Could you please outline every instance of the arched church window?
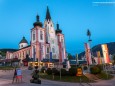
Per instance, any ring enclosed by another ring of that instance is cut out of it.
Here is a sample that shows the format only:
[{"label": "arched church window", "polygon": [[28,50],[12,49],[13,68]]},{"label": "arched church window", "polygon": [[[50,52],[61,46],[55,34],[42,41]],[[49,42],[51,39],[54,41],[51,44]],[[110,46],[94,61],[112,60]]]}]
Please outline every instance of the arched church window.
[{"label": "arched church window", "polygon": [[64,46],[64,41],[63,37],[61,38],[62,46]]},{"label": "arched church window", "polygon": [[41,30],[40,33],[40,39],[43,40],[43,34]]},{"label": "arched church window", "polygon": [[28,52],[29,56],[30,54],[30,49]]},{"label": "arched church window", "polygon": [[21,48],[23,48],[23,45],[21,45]]},{"label": "arched church window", "polygon": [[55,53],[55,48],[53,46],[52,50],[52,53]]},{"label": "arched church window", "polygon": [[47,53],[49,53],[49,48],[47,46]]},{"label": "arched church window", "polygon": [[52,44],[54,44],[54,40],[52,40]]},{"label": "arched church window", "polygon": [[35,30],[33,33],[33,42],[35,39]]},{"label": "arched church window", "polygon": [[24,50],[23,52],[23,59],[24,57]]}]

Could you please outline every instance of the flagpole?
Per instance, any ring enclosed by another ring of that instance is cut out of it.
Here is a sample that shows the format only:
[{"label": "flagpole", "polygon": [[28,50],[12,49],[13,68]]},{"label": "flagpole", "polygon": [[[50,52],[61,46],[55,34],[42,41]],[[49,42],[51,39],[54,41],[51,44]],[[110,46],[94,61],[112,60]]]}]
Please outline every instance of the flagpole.
[{"label": "flagpole", "polygon": [[79,66],[78,58],[78,54],[76,54],[76,68],[78,63]]}]

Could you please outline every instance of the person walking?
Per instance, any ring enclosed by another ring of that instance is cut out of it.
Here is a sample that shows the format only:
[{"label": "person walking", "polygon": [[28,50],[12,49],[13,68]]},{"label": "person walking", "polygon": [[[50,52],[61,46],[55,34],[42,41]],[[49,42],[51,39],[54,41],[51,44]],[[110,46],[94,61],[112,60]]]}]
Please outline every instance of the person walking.
[{"label": "person walking", "polygon": [[17,75],[16,69],[15,67],[13,78],[12,85],[14,82],[16,78],[16,83],[17,81],[16,77]]}]

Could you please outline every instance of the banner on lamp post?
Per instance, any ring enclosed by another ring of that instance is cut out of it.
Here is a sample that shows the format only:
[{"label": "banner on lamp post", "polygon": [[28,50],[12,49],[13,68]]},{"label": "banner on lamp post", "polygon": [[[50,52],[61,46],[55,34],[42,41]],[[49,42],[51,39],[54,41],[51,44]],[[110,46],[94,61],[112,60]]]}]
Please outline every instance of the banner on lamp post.
[{"label": "banner on lamp post", "polygon": [[102,64],[101,56],[100,51],[97,51],[97,64]]},{"label": "banner on lamp post", "polygon": [[108,49],[107,44],[102,44],[104,45],[101,45],[103,53],[104,61],[106,63],[110,63],[110,59]]},{"label": "banner on lamp post", "polygon": [[85,43],[85,53],[88,66],[89,65],[93,64],[92,63],[91,52],[90,48],[89,43]]}]

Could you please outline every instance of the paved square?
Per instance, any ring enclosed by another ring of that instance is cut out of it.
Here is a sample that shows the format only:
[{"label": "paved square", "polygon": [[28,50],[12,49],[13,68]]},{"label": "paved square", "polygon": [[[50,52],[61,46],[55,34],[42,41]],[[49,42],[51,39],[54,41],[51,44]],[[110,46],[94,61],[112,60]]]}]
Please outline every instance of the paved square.
[{"label": "paved square", "polygon": [[[40,79],[42,80],[42,84],[41,85],[37,84],[33,84],[28,81],[31,79],[31,75],[29,75],[33,72],[31,70],[27,70],[27,68],[24,68],[23,71],[23,82],[22,83],[20,82],[21,83],[16,83],[12,84],[12,79],[14,71],[15,70],[11,71],[1,71],[0,69],[0,86],[90,86],[89,84],[83,83],[84,84],[74,83],[63,82],[53,81]],[[114,86],[115,84],[115,78],[111,80],[104,80],[103,82],[103,80],[96,83],[89,83],[92,85],[91,86],[109,86]]]}]

